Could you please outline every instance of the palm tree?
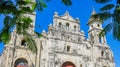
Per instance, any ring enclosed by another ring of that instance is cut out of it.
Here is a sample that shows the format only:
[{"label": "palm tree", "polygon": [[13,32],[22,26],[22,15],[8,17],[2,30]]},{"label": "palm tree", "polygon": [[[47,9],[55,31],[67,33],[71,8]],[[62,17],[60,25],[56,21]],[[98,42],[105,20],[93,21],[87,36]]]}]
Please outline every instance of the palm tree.
[{"label": "palm tree", "polygon": [[[4,42],[5,44],[9,43],[9,42],[11,38],[10,39],[10,34],[12,31],[14,27],[16,27],[17,33],[17,34],[21,34],[25,36],[26,36],[26,40],[28,40],[28,42],[31,42],[33,41],[33,43],[28,43],[28,48],[34,52],[35,52],[34,49],[35,51],[34,47],[35,49],[36,45],[33,45],[32,44],[35,43],[33,39],[29,37],[31,37],[30,35],[26,30],[30,27],[32,22],[31,18],[24,16],[24,14],[32,14],[36,8],[38,11],[42,11],[44,7],[45,9],[47,6],[45,2],[46,1],[50,1],[48,0],[43,1],[45,0],[36,0],[36,3],[30,0],[15,0],[15,4],[12,0],[5,1],[7,0],[1,0],[0,5],[0,14],[3,14],[5,16],[4,21],[4,26],[2,30],[0,32],[0,41]],[[65,5],[70,6],[72,4],[70,0],[62,0],[62,1]],[[36,34],[40,35],[42,34],[38,33]],[[27,6],[29,4],[32,6]],[[32,46],[29,46],[31,45],[32,45]]]},{"label": "palm tree", "polygon": [[[25,36],[24,38],[27,44],[28,49],[35,53],[36,55],[36,60],[37,58],[37,49],[35,41],[32,37],[27,31],[28,28],[30,27],[33,20],[30,18],[24,15],[27,14],[32,14],[34,11],[35,10],[37,9],[38,11],[42,11],[44,7],[45,9],[47,6],[45,2],[46,1],[50,1],[48,0],[36,0],[36,3],[30,0],[14,0],[14,2],[11,0],[0,0],[0,14],[3,14],[5,16],[4,21],[4,26],[0,32],[0,42],[4,42],[5,44],[9,43],[9,42],[11,38],[11,36],[10,35],[14,28],[16,28],[17,34]],[[66,5],[66,6],[70,6],[72,4],[71,0],[62,0],[62,3]],[[39,34],[41,33],[35,32],[38,37],[40,37],[43,35]],[[13,48],[13,56],[11,57],[14,57],[14,51],[15,51]],[[30,4],[30,6],[26,6],[28,5]],[[12,67],[13,65],[12,63],[11,66]],[[14,61],[12,59],[12,62],[11,63]],[[15,47],[15,44],[14,45]]]},{"label": "palm tree", "polygon": [[106,3],[107,4],[100,9],[100,13],[99,13],[95,15],[93,15],[93,17],[98,18],[99,18],[104,21],[109,20],[110,20],[103,30],[100,32],[100,37],[106,35],[104,34],[108,34],[106,33],[112,31],[113,35],[113,36],[116,40],[120,41],[120,0],[116,0],[116,4],[113,4],[109,2],[112,0],[95,0],[96,2],[102,4]]}]

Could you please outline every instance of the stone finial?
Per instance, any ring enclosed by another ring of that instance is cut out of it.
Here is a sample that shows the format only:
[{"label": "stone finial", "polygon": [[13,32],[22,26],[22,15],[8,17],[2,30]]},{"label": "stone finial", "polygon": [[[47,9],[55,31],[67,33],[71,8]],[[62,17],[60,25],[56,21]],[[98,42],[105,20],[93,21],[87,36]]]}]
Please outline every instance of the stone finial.
[{"label": "stone finial", "polygon": [[51,23],[48,25],[51,26],[53,24]]},{"label": "stone finial", "polygon": [[65,15],[69,15],[69,12],[67,11],[66,10]]},{"label": "stone finial", "polygon": [[58,12],[55,11],[54,16],[54,17],[58,17]]},{"label": "stone finial", "polygon": [[58,15],[58,13],[59,12],[55,11],[54,15]]},{"label": "stone finial", "polygon": [[79,21],[79,18],[77,16],[76,19],[77,20]]},{"label": "stone finial", "polygon": [[45,33],[46,33],[44,29],[42,32]]},{"label": "stone finial", "polygon": [[94,6],[92,7],[93,11],[92,9],[92,15],[96,14],[96,12]]}]

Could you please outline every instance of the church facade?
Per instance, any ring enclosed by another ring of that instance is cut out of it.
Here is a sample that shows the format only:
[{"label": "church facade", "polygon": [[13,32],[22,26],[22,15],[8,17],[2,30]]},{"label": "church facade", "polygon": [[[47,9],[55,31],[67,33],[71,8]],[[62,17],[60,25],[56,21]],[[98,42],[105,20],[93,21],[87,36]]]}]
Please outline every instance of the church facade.
[{"label": "church facade", "polygon": [[[16,34],[16,30],[14,30],[11,34],[11,40],[8,45],[6,45],[3,53],[0,58],[0,67],[115,67],[114,59],[113,58],[113,54],[111,50],[106,41],[106,37],[104,36],[100,38],[99,37],[99,33],[102,29],[102,22],[100,19],[96,19],[91,17],[87,24],[89,27],[88,34],[88,38],[86,38],[84,31],[80,29],[80,23],[79,18],[74,18],[68,14],[70,13],[68,12],[61,16],[59,16],[57,12],[55,12],[53,18],[53,24],[51,24],[48,26],[48,30],[47,32],[43,31],[42,34],[42,35],[46,36],[43,38],[38,38],[33,31],[34,31],[34,23],[33,25],[32,23],[33,27],[31,27],[27,30],[31,33],[31,35],[35,40],[37,44],[37,54],[32,52],[29,50],[27,48],[23,43],[24,36]],[[34,20],[35,20],[35,14],[31,14],[33,15],[28,15]],[[93,11],[92,15],[95,14],[95,11]],[[32,21],[34,22],[36,21]]]}]

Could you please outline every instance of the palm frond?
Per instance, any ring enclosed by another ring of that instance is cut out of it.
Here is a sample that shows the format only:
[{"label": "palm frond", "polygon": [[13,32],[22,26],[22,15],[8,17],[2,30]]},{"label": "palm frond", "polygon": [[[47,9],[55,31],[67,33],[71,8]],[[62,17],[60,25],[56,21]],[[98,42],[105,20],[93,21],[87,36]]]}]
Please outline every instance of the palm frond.
[{"label": "palm frond", "polygon": [[23,34],[25,30],[23,26],[23,23],[17,23],[16,25],[16,29],[18,34]]},{"label": "palm frond", "polygon": [[37,36],[41,38],[42,37],[44,37],[42,34],[35,31],[33,32],[35,32]]},{"label": "palm frond", "polygon": [[115,10],[113,14],[113,21],[116,25],[116,23],[120,23],[120,6],[116,6]]},{"label": "palm frond", "polygon": [[72,4],[71,0],[62,0],[62,3],[66,5],[67,6],[71,6]]},{"label": "palm frond", "polygon": [[120,0],[117,0],[117,4],[119,4],[120,6]]},{"label": "palm frond", "polygon": [[31,27],[31,23],[34,21],[29,17],[24,17],[22,21],[23,23],[23,28],[25,29],[29,29],[27,28]]},{"label": "palm frond", "polygon": [[120,13],[120,5],[116,11],[118,12],[116,13]]},{"label": "palm frond", "polygon": [[9,43],[11,36],[10,38],[10,34],[9,29],[3,29],[1,33],[0,34],[0,40],[6,44]]},{"label": "palm frond", "polygon": [[0,13],[5,14],[9,14],[13,12],[15,9],[16,11],[16,8],[12,1],[3,1],[0,5]]},{"label": "palm frond", "polygon": [[94,0],[98,3],[106,3],[112,1],[110,0]]},{"label": "palm frond", "polygon": [[92,15],[92,17],[98,19],[99,18],[104,21],[111,18],[113,15],[112,13],[108,12],[103,12],[101,13],[100,13]]},{"label": "palm frond", "polygon": [[47,6],[44,0],[36,0],[36,6],[38,11],[42,11],[44,7],[45,9]]},{"label": "palm frond", "polygon": [[17,32],[18,34],[22,34],[30,27],[33,20],[29,17],[24,17],[26,16],[19,18],[21,19],[16,19],[19,21],[16,21],[16,26]]},{"label": "palm frond", "polygon": [[35,41],[29,33],[25,32],[24,32],[23,36],[25,36],[24,39],[26,41],[27,47],[28,49],[35,53],[37,53],[37,45]]},{"label": "palm frond", "polygon": [[17,0],[16,3],[18,5],[25,5],[29,4],[29,2],[22,0]]},{"label": "palm frond", "polygon": [[5,16],[4,21],[4,26],[7,27],[9,26],[10,18],[11,20],[10,16]]},{"label": "palm frond", "polygon": [[30,10],[34,11],[36,8],[36,4],[34,4],[36,3],[32,4],[32,9]]},{"label": "palm frond", "polygon": [[113,35],[114,39],[118,40],[119,42],[120,40],[120,24],[118,22],[114,22],[113,27]]},{"label": "palm frond", "polygon": [[106,5],[99,10],[104,11],[111,10],[114,6],[114,4],[108,4]]},{"label": "palm frond", "polygon": [[20,11],[24,14],[28,13],[33,12],[30,7],[21,7]]},{"label": "palm frond", "polygon": [[29,37],[27,37],[27,45],[28,49],[29,49],[35,53],[37,53],[37,49],[36,44],[34,40],[35,39],[33,39]]},{"label": "palm frond", "polygon": [[111,23],[107,24],[103,30],[99,33],[99,37],[104,36],[106,34],[108,33],[106,32],[110,32],[112,30],[113,26],[113,25],[114,24]]}]

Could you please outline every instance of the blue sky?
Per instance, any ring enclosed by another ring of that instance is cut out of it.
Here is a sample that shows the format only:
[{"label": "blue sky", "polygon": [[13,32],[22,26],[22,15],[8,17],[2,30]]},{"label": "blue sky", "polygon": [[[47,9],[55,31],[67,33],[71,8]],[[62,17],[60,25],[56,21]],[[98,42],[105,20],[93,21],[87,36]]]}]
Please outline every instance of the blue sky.
[{"label": "blue sky", "polygon": [[[103,6],[103,5],[98,4],[93,1],[95,0],[72,0],[73,3],[72,6],[68,7],[62,4],[61,1],[62,0],[52,0],[49,2],[47,2],[47,6],[49,7],[45,8],[42,12],[37,12],[36,19],[36,30],[40,32],[44,29],[45,30],[47,31],[48,26],[51,22],[52,24],[54,12],[57,11],[59,15],[63,15],[66,11],[66,10],[70,12],[69,13],[72,17],[76,18],[77,16],[80,20],[80,24],[81,30],[84,30],[86,34],[86,38],[87,37],[88,29],[87,23],[91,15],[93,5],[97,13],[98,11],[99,13],[99,8]],[[113,52],[114,56],[114,59],[116,67],[119,67],[120,63],[120,42],[117,41],[113,39],[112,35],[113,34],[109,33],[105,36],[107,37],[107,42]],[[0,52],[1,54],[4,46],[2,45],[4,44],[0,44]],[[0,21],[2,22],[3,20],[3,16],[0,16]],[[3,26],[3,23],[1,23],[0,24],[0,30]],[[103,26],[107,25],[106,24],[105,22]],[[40,28],[38,28],[38,25],[40,25]]]}]

